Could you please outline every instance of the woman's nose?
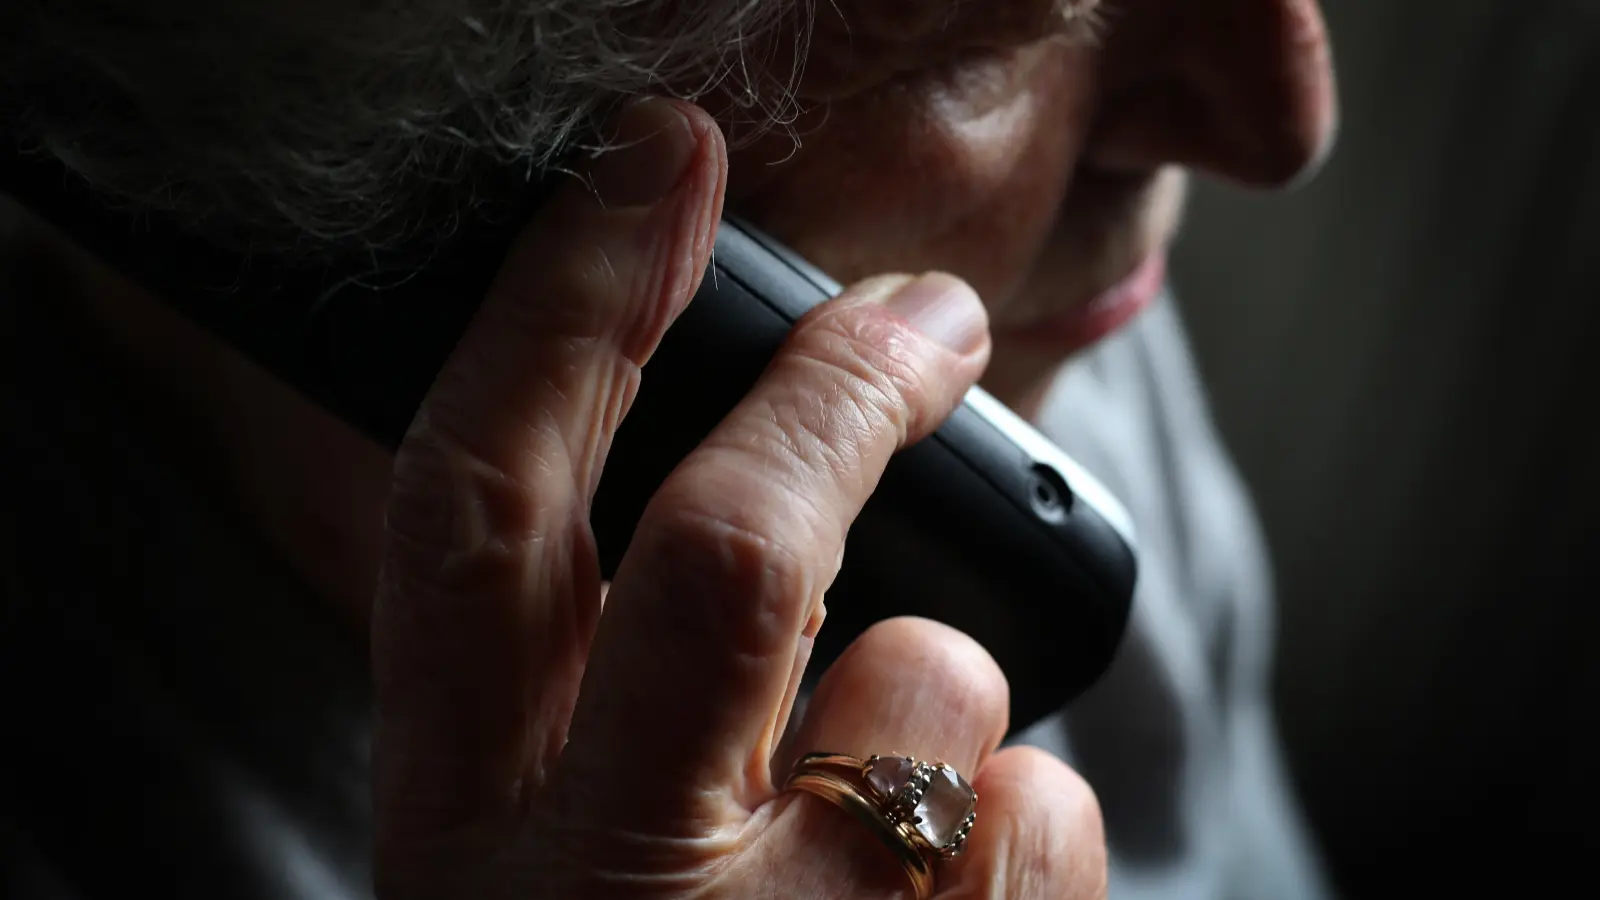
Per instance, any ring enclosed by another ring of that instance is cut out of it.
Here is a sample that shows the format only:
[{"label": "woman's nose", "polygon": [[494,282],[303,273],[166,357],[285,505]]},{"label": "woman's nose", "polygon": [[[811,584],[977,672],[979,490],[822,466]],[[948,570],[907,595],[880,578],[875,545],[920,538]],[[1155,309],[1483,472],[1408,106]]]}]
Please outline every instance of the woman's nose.
[{"label": "woman's nose", "polygon": [[1283,186],[1313,171],[1331,148],[1337,120],[1337,107],[1326,27],[1316,0],[1127,0],[1107,18],[1102,73],[1102,121],[1086,150],[1090,163],[1115,170],[1142,170],[1175,163],[1250,186]]}]

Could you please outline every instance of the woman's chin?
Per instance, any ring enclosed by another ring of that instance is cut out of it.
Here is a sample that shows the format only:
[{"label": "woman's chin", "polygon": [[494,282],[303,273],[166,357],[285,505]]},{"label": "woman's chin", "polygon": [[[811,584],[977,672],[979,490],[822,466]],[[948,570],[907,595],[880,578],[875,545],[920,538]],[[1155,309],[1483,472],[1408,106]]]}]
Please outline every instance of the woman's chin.
[{"label": "woman's chin", "polygon": [[1121,280],[1068,310],[1041,317],[1025,323],[1003,325],[993,331],[997,354],[1008,350],[1029,355],[1042,353],[1054,356],[1061,360],[1102,340],[1129,324],[1155,301],[1165,284],[1167,261],[1165,247],[1149,253]]}]

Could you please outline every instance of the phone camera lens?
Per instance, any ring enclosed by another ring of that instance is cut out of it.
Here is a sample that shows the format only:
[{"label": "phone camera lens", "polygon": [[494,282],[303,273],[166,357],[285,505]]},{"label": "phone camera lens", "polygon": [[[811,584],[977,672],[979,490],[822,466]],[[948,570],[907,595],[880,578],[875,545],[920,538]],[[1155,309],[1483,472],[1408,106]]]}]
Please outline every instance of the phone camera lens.
[{"label": "phone camera lens", "polygon": [[1073,496],[1072,492],[1058,472],[1051,467],[1042,463],[1034,465],[1031,471],[1028,486],[1030,502],[1036,514],[1048,522],[1058,523],[1064,520],[1070,510]]}]

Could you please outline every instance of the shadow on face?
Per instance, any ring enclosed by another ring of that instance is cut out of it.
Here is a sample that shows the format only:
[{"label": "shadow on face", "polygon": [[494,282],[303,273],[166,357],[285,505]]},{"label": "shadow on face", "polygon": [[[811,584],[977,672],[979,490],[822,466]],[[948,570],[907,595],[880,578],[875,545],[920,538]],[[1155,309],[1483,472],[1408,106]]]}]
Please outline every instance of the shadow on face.
[{"label": "shadow on face", "polygon": [[[887,270],[945,269],[972,281],[990,306],[997,350],[986,385],[1013,402],[1071,353],[1129,319],[1150,296],[1128,296],[1130,277],[1153,271],[1180,222],[1185,170],[1251,186],[1280,187],[1313,172],[1333,141],[1336,105],[1326,32],[1315,0],[1078,0],[1000,0],[992,3],[934,4],[887,0],[852,0],[821,10],[800,95],[809,107],[789,133],[776,133],[734,154],[729,203],[844,281]],[[1116,301],[1130,307],[1118,315],[1090,315]]]}]

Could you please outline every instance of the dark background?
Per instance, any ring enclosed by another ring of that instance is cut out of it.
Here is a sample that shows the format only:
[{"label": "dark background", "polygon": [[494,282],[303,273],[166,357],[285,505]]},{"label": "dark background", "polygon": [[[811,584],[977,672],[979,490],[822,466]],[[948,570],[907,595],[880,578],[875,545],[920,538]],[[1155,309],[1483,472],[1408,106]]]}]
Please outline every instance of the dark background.
[{"label": "dark background", "polygon": [[1600,526],[1600,369],[1589,360],[1600,339],[1600,3],[1584,0],[1345,0],[1326,3],[1342,80],[1344,123],[1339,150],[1318,181],[1286,197],[1255,196],[1203,184],[1173,266],[1217,413],[1266,521],[1282,598],[1277,696],[1295,775],[1341,885],[1353,897],[1516,885],[1518,897],[1570,873],[1593,891],[1588,862],[1600,848]]}]

